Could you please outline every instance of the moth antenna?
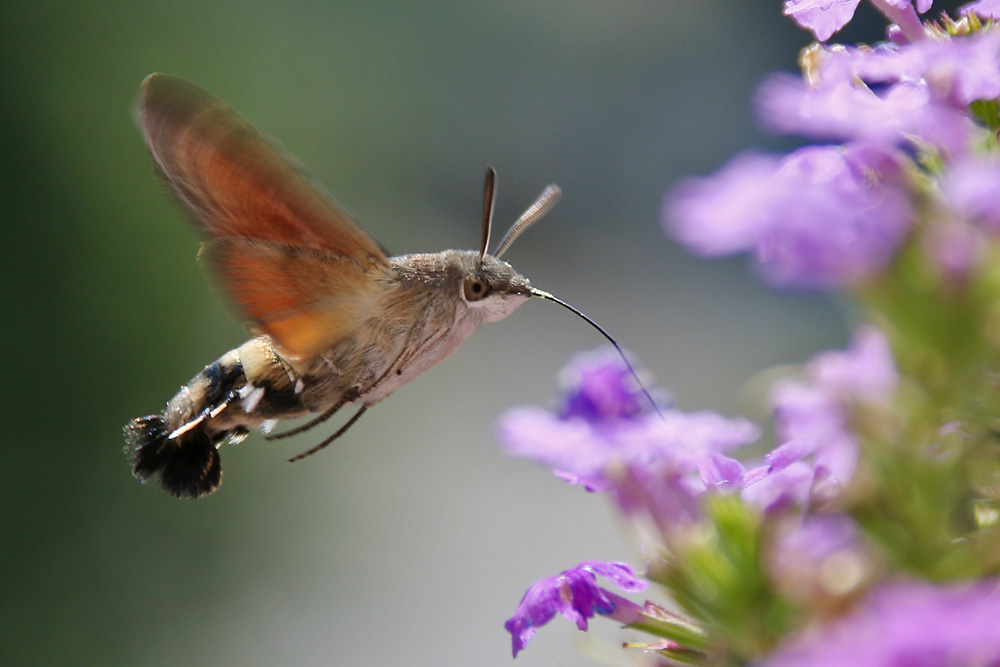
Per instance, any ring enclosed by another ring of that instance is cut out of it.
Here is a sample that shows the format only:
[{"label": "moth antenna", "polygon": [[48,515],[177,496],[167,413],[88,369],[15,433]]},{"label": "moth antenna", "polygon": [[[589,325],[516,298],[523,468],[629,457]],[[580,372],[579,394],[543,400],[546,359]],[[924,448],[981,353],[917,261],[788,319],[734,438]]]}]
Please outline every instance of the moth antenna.
[{"label": "moth antenna", "polygon": [[521,234],[550,211],[560,198],[563,192],[557,185],[549,185],[539,196],[536,200],[520,217],[512,226],[501,241],[494,255],[498,260],[516,239]]},{"label": "moth antenna", "polygon": [[644,384],[619,344],[607,331],[588,316],[578,309],[567,302],[560,299],[551,294],[531,287],[531,295],[539,298],[557,303],[575,314],[588,323],[605,337],[614,347],[624,362],[629,371],[652,406],[660,417],[664,417],[658,405]]},{"label": "moth antenna", "polygon": [[489,246],[495,199],[496,181],[496,171],[492,166],[488,166],[485,177],[483,200],[482,221],[482,229],[481,242],[479,254],[479,262],[481,264]]}]

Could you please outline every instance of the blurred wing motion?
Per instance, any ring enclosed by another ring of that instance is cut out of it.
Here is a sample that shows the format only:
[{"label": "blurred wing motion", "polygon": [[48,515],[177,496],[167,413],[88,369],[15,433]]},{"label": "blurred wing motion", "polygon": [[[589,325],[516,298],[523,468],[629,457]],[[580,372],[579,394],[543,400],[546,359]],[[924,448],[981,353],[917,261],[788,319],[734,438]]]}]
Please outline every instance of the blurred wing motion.
[{"label": "blurred wing motion", "polygon": [[370,303],[380,275],[390,267],[384,251],[336,204],[295,167],[262,134],[221,100],[189,82],[160,73],[148,76],[141,86],[138,113],[148,149],[170,188],[194,214],[207,239],[201,256],[219,277],[250,325],[269,335],[291,355],[303,357],[319,354],[350,329]]}]

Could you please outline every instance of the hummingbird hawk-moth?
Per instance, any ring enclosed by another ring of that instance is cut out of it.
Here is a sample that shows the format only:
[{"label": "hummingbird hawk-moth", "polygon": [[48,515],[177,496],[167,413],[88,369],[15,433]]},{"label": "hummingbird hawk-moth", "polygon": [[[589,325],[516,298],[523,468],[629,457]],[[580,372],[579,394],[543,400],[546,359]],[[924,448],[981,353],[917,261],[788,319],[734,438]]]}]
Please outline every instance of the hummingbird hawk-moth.
[{"label": "hummingbird hawk-moth", "polygon": [[268,439],[286,437],[319,425],[343,407],[357,406],[355,414],[329,438],[290,461],[311,455],[341,435],[375,404],[451,354],[481,323],[503,319],[531,296],[553,301],[582,316],[622,351],[604,330],[571,305],[537,288],[500,258],[518,235],[547,212],[560,196],[560,189],[550,185],[512,227],[493,254],[488,254],[496,179],[493,168],[486,170],[480,250],[389,256],[352,218],[256,129],[222,101],[192,83],[168,75],[152,74],[142,82],[137,108],[138,120],[156,169],[173,194],[191,214],[204,239],[198,258],[218,279],[255,336],[207,366],[176,393],[161,414],[135,418],[123,428],[134,475],[143,481],[158,475],[164,490],[178,497],[197,498],[214,492],[221,482],[220,444],[241,441],[256,427],[268,434],[277,420],[316,416],[301,426]]}]

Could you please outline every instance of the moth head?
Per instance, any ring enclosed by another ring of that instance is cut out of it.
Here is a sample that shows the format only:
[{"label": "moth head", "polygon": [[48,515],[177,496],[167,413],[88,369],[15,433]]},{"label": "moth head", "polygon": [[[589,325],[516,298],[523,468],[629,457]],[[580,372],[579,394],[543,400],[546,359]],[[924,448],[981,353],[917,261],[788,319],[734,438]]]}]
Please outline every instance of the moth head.
[{"label": "moth head", "polygon": [[480,312],[484,321],[494,321],[502,319],[507,316],[532,295],[532,289],[529,280],[513,269],[509,264],[490,255],[479,257],[477,253],[463,253],[466,265],[458,288],[460,297],[468,308]]},{"label": "moth head", "polygon": [[[488,254],[491,233],[496,187],[496,171],[488,166],[484,186],[480,250],[473,254],[474,260],[463,273],[459,296],[469,308],[481,311],[484,321],[496,321],[507,316],[534,293],[528,280],[517,272],[507,263],[499,259],[518,236],[551,209],[561,195],[561,189],[550,185],[511,227],[493,255]],[[469,259],[469,254],[462,253],[463,260]]]}]

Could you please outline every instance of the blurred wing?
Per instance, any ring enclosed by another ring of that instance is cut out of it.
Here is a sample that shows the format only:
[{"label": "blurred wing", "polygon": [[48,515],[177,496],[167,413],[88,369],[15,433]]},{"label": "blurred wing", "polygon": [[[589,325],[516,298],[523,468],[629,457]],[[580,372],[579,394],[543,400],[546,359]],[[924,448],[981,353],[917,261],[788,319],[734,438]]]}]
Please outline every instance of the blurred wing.
[{"label": "blurred wing", "polygon": [[142,129],[151,155],[171,189],[192,212],[209,240],[203,254],[247,319],[291,353],[300,356],[317,354],[349,328],[361,304],[368,301],[376,279],[390,266],[385,254],[375,241],[248,122],[218,98],[190,83],[168,75],[152,74],[141,85],[138,107]]},{"label": "blurred wing", "polygon": [[199,257],[225,278],[228,290],[248,318],[273,338],[287,351],[297,356],[311,356],[326,351],[332,343],[348,335],[357,323],[366,319],[380,292],[380,285],[370,272],[359,271],[350,260],[326,250],[237,237],[227,237],[204,243]]}]

